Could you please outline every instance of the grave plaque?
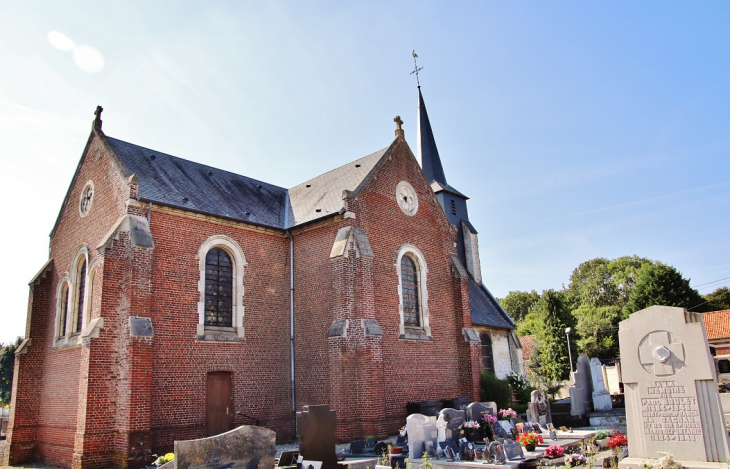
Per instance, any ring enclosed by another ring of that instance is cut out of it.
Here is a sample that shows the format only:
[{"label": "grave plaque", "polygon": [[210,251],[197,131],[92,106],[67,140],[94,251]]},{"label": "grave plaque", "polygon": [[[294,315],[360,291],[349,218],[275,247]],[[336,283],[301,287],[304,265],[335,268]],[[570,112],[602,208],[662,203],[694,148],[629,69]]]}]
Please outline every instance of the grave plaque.
[{"label": "grave plaque", "polygon": [[721,410],[714,366],[700,313],[689,313],[681,308],[653,306],[635,313],[620,323],[619,332],[622,372],[625,389],[626,413],[630,457],[618,463],[620,468],[640,466],[642,459],[658,457],[659,452],[671,453],[688,468],[697,467],[693,462],[724,462],[730,455],[728,439]]},{"label": "grave plaque", "polygon": [[303,406],[302,412],[297,412],[297,434],[300,440],[300,453],[307,461],[322,461],[322,469],[337,469],[337,458],[335,450],[336,412],[330,409],[328,405],[316,405],[314,406]]},{"label": "grave plaque", "polygon": [[508,441],[503,445],[506,456],[508,460],[519,459],[524,458],[523,450],[521,444],[514,441]]}]

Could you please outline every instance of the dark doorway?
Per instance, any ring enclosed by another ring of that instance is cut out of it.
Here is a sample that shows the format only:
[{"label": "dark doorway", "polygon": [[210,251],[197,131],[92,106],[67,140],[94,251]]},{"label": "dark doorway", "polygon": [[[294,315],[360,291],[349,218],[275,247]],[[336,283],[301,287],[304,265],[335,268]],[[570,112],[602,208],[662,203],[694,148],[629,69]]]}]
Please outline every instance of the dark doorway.
[{"label": "dark doorway", "polygon": [[207,436],[211,436],[226,432],[232,428],[231,387],[231,372],[212,372],[207,374]]}]

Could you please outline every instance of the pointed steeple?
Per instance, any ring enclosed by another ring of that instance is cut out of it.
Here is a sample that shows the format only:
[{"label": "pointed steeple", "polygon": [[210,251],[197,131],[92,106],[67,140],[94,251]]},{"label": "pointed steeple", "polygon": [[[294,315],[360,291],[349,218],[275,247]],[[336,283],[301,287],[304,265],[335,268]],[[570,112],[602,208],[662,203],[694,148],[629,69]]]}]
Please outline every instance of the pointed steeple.
[{"label": "pointed steeple", "polygon": [[424,173],[428,179],[429,183],[438,182],[443,185],[447,184],[444,172],[424,102],[419,85],[418,87],[419,106],[417,133],[417,156]]}]

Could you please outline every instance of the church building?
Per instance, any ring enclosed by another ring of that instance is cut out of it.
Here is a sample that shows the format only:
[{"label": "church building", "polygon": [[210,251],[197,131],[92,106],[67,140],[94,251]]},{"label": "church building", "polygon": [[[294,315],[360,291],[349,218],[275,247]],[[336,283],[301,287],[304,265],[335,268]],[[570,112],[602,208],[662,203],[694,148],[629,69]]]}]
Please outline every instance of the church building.
[{"label": "church building", "polygon": [[241,424],[257,424],[273,429],[281,442],[295,438],[295,412],[306,405],[329,404],[337,413],[337,436],[341,441],[395,433],[405,422],[407,402],[459,398],[479,399],[479,374],[486,369],[501,377],[524,368],[514,324],[482,282],[477,231],[469,220],[466,195],[448,184],[419,86],[416,155],[406,141],[401,119],[396,117],[395,139],[384,148],[288,189],[135,145],[104,134],[99,106],[90,135],[50,235],[50,258],[31,281],[25,339],[17,351],[7,440],[0,443],[0,465],[37,461],[72,468],[139,467],[150,463],[153,454],[171,450],[173,441],[219,434]]}]

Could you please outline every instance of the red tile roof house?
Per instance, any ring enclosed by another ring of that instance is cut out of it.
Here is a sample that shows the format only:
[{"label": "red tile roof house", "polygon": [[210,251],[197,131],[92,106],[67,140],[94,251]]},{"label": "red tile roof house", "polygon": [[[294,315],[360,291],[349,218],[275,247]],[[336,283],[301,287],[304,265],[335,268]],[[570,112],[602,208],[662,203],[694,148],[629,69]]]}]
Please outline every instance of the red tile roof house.
[{"label": "red tile roof house", "polygon": [[713,350],[718,374],[718,380],[723,383],[730,383],[730,310],[720,310],[722,311],[709,312],[702,315],[704,322],[708,340],[710,346]]}]

